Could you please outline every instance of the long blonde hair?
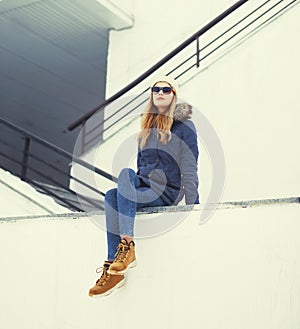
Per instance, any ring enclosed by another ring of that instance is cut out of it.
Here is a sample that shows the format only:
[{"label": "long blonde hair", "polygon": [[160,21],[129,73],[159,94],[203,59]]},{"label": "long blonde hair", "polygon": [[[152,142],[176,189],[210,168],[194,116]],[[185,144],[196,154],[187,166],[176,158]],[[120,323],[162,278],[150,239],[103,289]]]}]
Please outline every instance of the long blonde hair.
[{"label": "long blonde hair", "polygon": [[167,136],[169,141],[173,137],[170,130],[173,123],[173,115],[176,105],[177,97],[175,93],[167,112],[163,114],[158,113],[157,107],[153,104],[153,97],[152,93],[150,98],[145,111],[142,116],[141,125],[141,130],[138,136],[140,143],[140,148],[144,147],[151,133],[151,129],[156,125],[157,131],[157,139],[160,135],[160,141],[165,144],[167,143]]}]

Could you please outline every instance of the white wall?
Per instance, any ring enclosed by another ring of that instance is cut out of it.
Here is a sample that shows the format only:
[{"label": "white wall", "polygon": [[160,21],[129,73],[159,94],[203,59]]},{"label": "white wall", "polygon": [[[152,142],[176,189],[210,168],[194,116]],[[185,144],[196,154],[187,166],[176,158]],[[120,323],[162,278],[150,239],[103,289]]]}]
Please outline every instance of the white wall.
[{"label": "white wall", "polygon": [[133,80],[177,46],[184,40],[189,37],[200,28],[236,2],[231,0],[216,0],[207,2],[203,0],[190,0],[187,2],[179,0],[168,0],[164,1],[156,0],[151,1],[143,0],[133,1],[132,12],[134,19],[134,24],[133,28],[122,31],[110,31],[109,41],[106,99]]},{"label": "white wall", "polygon": [[147,239],[136,239],[137,268],[128,271],[126,287],[114,292],[111,296],[100,299],[91,299],[87,293],[99,276],[95,271],[103,262],[106,256],[106,233],[87,218],[53,218],[1,223],[0,241],[1,274],[0,287],[1,329],[38,329],[42,328],[61,329],[95,329],[103,328],[116,329],[121,327],[125,329],[181,328],[232,329],[266,329],[299,328],[300,318],[300,256],[299,223],[300,209],[299,204],[291,204],[229,209],[218,209],[209,221],[202,225],[198,225],[199,211],[192,212],[177,226],[167,234]]}]

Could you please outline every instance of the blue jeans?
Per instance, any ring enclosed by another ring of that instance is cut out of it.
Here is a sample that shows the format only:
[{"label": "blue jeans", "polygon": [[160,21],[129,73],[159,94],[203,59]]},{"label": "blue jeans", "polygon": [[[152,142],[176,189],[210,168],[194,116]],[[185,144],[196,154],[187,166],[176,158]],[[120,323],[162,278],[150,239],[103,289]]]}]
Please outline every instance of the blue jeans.
[{"label": "blue jeans", "polygon": [[121,240],[122,235],[134,236],[134,219],[138,208],[160,206],[164,205],[164,203],[156,193],[149,187],[144,185],[133,169],[129,168],[125,168],[121,170],[118,179],[118,187],[110,189],[106,193],[104,206],[105,204],[106,227],[107,233],[108,255],[107,260],[113,260],[117,247]]}]

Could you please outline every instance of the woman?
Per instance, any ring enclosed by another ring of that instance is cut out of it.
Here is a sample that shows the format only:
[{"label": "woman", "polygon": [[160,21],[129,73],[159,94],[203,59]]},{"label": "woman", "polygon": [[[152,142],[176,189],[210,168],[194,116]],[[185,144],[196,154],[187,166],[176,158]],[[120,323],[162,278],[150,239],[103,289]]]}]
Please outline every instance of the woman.
[{"label": "woman", "polygon": [[122,287],[125,283],[125,274],[128,268],[136,266],[134,235],[134,219],[138,208],[178,204],[184,196],[186,204],[199,204],[197,165],[198,155],[197,135],[195,127],[191,119],[191,105],[183,103],[176,105],[178,88],[175,80],[167,76],[163,76],[152,83],[150,100],[142,117],[141,129],[138,140],[137,172],[129,168],[122,169],[118,177],[118,187],[108,190],[105,196],[105,209],[108,250],[107,259],[99,269],[103,271],[101,276],[96,282],[95,286],[89,290],[89,295],[94,297],[108,295],[115,289]]}]

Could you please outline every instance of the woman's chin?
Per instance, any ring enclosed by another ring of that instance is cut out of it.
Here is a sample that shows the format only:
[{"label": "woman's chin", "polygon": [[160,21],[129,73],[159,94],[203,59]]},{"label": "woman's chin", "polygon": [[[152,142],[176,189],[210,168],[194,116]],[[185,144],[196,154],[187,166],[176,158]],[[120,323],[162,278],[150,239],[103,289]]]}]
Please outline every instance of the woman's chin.
[{"label": "woman's chin", "polygon": [[161,114],[166,114],[168,109],[169,108],[158,108],[158,113]]}]

